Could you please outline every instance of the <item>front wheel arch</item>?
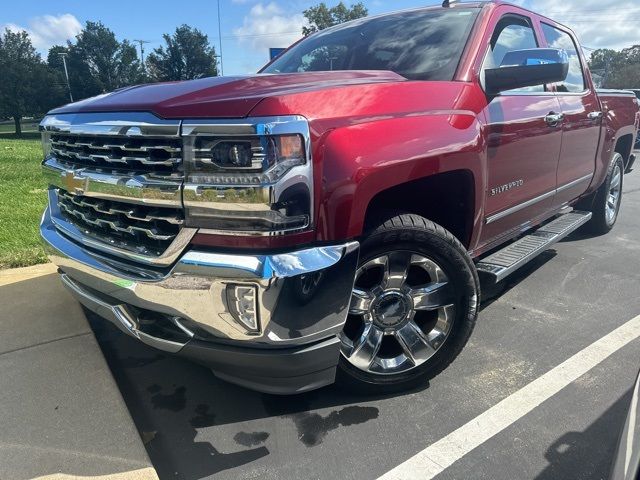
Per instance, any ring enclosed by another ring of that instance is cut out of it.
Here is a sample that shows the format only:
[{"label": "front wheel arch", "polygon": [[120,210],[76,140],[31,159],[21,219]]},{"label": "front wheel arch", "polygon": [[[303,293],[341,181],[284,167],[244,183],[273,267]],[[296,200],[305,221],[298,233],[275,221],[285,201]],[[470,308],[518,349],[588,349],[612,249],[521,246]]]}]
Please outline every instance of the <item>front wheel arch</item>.
[{"label": "front wheel arch", "polygon": [[462,245],[468,249],[472,239],[474,215],[476,206],[475,191],[475,180],[472,172],[468,170],[455,170],[441,173],[393,186],[381,191],[372,198],[367,206],[364,223],[365,232],[380,221],[381,216],[390,211],[394,211],[418,215],[439,225],[455,236]]}]

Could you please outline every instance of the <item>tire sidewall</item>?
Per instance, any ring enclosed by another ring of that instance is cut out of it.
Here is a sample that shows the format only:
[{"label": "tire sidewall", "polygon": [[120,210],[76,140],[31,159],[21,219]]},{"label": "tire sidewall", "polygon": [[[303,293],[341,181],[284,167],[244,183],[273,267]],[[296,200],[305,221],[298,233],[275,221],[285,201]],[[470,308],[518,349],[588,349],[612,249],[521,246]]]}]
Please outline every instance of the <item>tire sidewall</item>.
[{"label": "tire sidewall", "polygon": [[[462,246],[457,241],[453,242],[447,239],[445,235],[440,235],[425,229],[407,227],[375,232],[365,239],[361,246],[361,255],[359,266],[371,259],[394,250],[411,250],[433,260],[442,268],[454,287],[456,299],[454,319],[449,334],[442,345],[431,358],[421,365],[405,372],[387,375],[377,375],[366,372],[350,364],[346,358],[340,354],[339,368],[359,382],[373,386],[393,386],[397,388],[407,388],[409,384],[419,383],[435,376],[451,362],[464,346],[473,328],[477,316],[479,293],[479,281],[471,260]],[[450,238],[456,240],[450,233]],[[447,232],[438,226],[443,232]]]},{"label": "tire sidewall", "polygon": [[[623,193],[622,192],[624,177],[624,165],[623,158],[619,153],[615,153],[608,171],[603,197],[604,222],[609,229],[613,228],[618,218],[621,206]],[[607,199],[611,188],[611,184],[617,167],[620,172],[620,194],[617,202],[615,215],[612,221],[610,223],[606,216]]]},{"label": "tire sidewall", "polygon": [[[590,233],[596,235],[601,235],[606,234],[611,231],[618,219],[623,196],[622,191],[624,180],[623,159],[621,154],[615,151],[607,169],[607,173],[605,179],[596,191],[591,196],[592,200],[586,208],[592,212],[592,218],[585,228]],[[606,214],[607,199],[616,165],[620,167],[622,172],[621,183],[621,190],[616,210],[616,214],[612,222],[608,222]]]}]

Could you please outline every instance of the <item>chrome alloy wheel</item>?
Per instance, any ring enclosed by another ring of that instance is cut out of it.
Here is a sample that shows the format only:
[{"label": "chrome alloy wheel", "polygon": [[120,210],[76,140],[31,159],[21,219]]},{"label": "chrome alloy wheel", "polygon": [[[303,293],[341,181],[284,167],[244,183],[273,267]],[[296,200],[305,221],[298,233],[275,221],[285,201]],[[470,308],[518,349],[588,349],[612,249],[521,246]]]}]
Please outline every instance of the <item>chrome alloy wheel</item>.
[{"label": "chrome alloy wheel", "polygon": [[617,215],[621,192],[621,188],[622,172],[619,164],[615,164],[614,170],[607,197],[606,209],[605,211],[607,224],[611,225],[615,220]]},{"label": "chrome alloy wheel", "polygon": [[419,366],[431,358],[443,344],[450,332],[455,314],[454,289],[443,269],[435,262],[421,254],[409,251],[401,250],[379,256],[366,262],[358,269],[347,321],[341,336],[341,352],[348,362],[362,371],[377,374],[395,374],[405,372]]}]

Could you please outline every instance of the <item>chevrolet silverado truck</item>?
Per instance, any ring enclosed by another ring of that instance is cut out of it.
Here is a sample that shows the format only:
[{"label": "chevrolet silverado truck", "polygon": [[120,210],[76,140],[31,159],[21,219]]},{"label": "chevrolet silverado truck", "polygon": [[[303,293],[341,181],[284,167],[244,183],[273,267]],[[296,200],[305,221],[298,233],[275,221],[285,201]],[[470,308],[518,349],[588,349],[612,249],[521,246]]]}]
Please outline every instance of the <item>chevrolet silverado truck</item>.
[{"label": "chevrolet silverado truck", "polygon": [[130,87],[51,110],[41,123],[49,201],[40,231],[65,286],[84,306],[146,345],[205,364],[220,378],[263,392],[282,394],[301,392],[337,382],[364,392],[398,391],[423,383],[449,366],[470,337],[478,314],[481,282],[498,282],[581,225],[599,235],[612,229],[619,214],[624,171],[630,163],[640,116],[636,97],[625,91],[596,92],[577,38],[569,28],[522,8],[500,2],[446,3],[442,7],[422,8],[355,20],[311,35],[290,47],[255,75],[211,78]]}]

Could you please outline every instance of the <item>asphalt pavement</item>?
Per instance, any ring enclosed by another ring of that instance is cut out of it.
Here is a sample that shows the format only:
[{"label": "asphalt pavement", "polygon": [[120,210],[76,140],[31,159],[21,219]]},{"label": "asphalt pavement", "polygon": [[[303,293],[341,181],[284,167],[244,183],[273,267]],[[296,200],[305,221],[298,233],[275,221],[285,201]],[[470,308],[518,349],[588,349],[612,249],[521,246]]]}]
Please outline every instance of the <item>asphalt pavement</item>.
[{"label": "asphalt pavement", "polygon": [[[634,172],[625,178],[623,204],[618,223],[610,234],[595,238],[576,232],[496,287],[484,286],[481,313],[472,339],[458,359],[424,389],[399,395],[379,397],[358,397],[330,387],[298,396],[280,397],[257,393],[219,381],[206,368],[143,346],[92,315],[89,320],[160,478],[281,479],[372,479],[383,475],[466,424],[472,425],[478,416],[640,314],[640,173]],[[640,341],[634,339],[496,434],[461,456],[435,478],[442,479],[607,479],[619,432],[624,422],[631,389],[640,365]]]}]

